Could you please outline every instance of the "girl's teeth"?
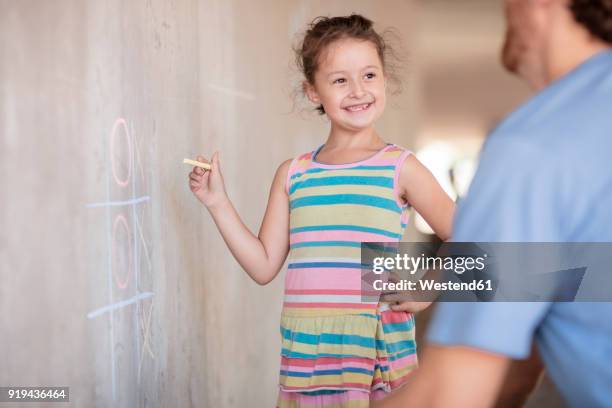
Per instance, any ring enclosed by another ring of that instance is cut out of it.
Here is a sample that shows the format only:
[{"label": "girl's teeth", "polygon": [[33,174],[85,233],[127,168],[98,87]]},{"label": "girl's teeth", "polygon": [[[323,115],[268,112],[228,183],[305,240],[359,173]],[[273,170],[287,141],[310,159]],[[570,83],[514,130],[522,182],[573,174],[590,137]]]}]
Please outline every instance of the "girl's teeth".
[{"label": "girl's teeth", "polygon": [[353,111],[358,111],[363,110],[368,108],[370,104],[364,104],[362,105],[352,106],[347,108],[348,110]]}]

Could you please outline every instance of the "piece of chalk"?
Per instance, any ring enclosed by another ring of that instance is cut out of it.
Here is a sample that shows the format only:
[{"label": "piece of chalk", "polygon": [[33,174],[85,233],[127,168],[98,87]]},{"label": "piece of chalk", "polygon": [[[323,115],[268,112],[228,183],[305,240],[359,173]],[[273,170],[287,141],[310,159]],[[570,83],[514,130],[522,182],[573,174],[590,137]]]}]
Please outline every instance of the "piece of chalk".
[{"label": "piece of chalk", "polygon": [[211,169],[211,166],[209,164],[185,158],[183,161],[183,163],[199,167],[209,170]]}]

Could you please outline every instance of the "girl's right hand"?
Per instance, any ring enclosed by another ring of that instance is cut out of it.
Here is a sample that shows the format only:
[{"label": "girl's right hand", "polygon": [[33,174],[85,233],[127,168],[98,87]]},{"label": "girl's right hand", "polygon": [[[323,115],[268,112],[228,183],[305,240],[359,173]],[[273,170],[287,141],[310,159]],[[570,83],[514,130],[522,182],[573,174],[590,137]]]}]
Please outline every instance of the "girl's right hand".
[{"label": "girl's right hand", "polygon": [[207,170],[199,167],[194,167],[192,171],[189,175],[189,185],[192,192],[198,200],[204,204],[208,208],[212,207],[222,202],[227,199],[224,183],[220,167],[218,152],[214,152],[210,162],[202,156],[197,156],[197,161],[207,163],[211,165],[211,169]]}]

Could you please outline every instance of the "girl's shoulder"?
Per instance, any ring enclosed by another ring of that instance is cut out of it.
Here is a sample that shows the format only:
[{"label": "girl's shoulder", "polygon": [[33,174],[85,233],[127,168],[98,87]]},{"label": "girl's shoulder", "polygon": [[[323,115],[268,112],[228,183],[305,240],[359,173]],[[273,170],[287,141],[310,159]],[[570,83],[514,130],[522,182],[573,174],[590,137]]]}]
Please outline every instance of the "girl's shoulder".
[{"label": "girl's shoulder", "polygon": [[397,158],[399,159],[404,158],[414,153],[409,149],[399,145],[393,143],[389,143],[387,148],[385,152],[386,157],[391,158]]},{"label": "girl's shoulder", "polygon": [[293,158],[292,162],[290,167],[295,169],[304,168],[308,166],[310,164],[315,153],[315,150],[304,153],[303,153]]},{"label": "girl's shoulder", "polygon": [[412,151],[402,146],[392,143],[388,143],[381,153],[374,157],[369,164],[377,165],[396,168],[401,167],[406,158],[412,154]]},{"label": "girl's shoulder", "polygon": [[295,178],[299,174],[305,172],[310,167],[312,158],[314,154],[314,150],[309,152],[303,153],[297,156],[292,159],[287,160],[283,165],[284,167],[288,162],[287,169],[285,187],[286,192],[288,193],[290,188],[291,180]]}]

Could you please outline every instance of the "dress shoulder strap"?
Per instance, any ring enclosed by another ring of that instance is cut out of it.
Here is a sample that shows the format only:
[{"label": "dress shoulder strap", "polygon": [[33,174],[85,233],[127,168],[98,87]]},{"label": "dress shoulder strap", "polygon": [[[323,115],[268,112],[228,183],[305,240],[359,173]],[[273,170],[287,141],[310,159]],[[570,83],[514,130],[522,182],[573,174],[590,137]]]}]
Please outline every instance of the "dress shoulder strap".
[{"label": "dress shoulder strap", "polygon": [[302,174],[304,172],[310,167],[312,158],[314,153],[313,151],[306,153],[302,154],[294,158],[291,163],[288,170],[285,187],[287,194],[289,194],[291,184],[296,175]]},{"label": "dress shoulder strap", "polygon": [[385,150],[383,154],[379,158],[378,163],[382,165],[384,164],[389,165],[396,167],[401,167],[404,161],[411,153],[413,152],[405,148],[394,144],[390,144]]},{"label": "dress shoulder strap", "polygon": [[[380,158],[380,165],[388,166],[393,169],[393,189],[397,205],[401,208],[405,209],[407,206],[403,201],[400,193],[399,178],[402,167],[407,157],[414,153],[410,150],[394,144],[387,148],[383,155]],[[403,214],[403,218],[407,215]]]}]

